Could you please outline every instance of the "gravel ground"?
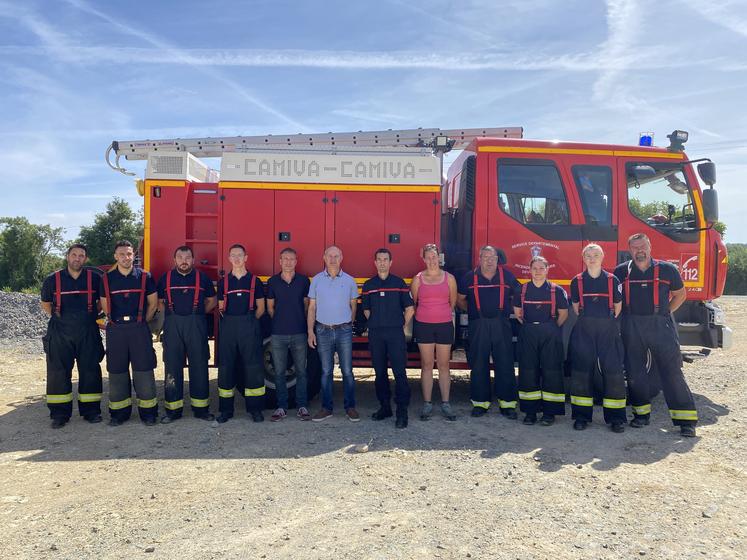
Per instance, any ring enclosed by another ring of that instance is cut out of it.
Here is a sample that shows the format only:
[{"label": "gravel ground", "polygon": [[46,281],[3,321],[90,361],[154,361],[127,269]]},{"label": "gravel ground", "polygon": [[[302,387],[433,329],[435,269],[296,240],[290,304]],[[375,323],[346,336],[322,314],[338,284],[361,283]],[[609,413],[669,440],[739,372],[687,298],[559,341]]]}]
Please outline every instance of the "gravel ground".
[{"label": "gravel ground", "polygon": [[[408,430],[396,431],[392,422],[375,423],[367,419],[376,407],[370,370],[356,369],[362,422],[352,425],[339,412],[322,424],[302,423],[290,417],[280,423],[251,424],[242,413],[219,429],[189,416],[174,424],[147,428],[135,420],[120,428],[86,424],[77,417],[62,430],[50,431],[44,400],[44,357],[5,347],[0,353],[0,549],[7,558],[269,558],[611,558],[744,558],[747,514],[747,488],[745,440],[747,332],[747,298],[721,298],[735,335],[735,348],[684,367],[701,416],[697,439],[682,439],[668,421],[664,400],[656,398],[651,427],[611,435],[597,416],[587,432],[573,432],[569,416],[551,427],[527,426],[501,418],[493,411],[478,420],[469,417],[467,373],[458,371],[452,399],[460,415],[457,422],[411,420]],[[414,411],[421,403],[416,371],[410,371]],[[367,453],[356,453],[353,446],[371,442]],[[338,380],[336,402],[342,402]]]},{"label": "gravel ground", "polygon": [[46,332],[47,318],[40,308],[38,295],[0,291],[0,339],[6,348],[11,347],[16,351],[24,353],[39,353],[43,351],[40,339]]}]

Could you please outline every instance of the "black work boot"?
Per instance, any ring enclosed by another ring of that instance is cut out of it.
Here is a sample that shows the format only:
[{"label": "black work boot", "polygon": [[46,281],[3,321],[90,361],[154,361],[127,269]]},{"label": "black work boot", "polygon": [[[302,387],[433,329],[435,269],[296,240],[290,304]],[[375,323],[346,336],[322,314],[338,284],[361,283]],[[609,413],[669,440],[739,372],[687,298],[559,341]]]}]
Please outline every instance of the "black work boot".
[{"label": "black work boot", "polygon": [[694,425],[681,425],[680,428],[680,432],[683,437],[696,437],[696,429]]},{"label": "black work boot", "polygon": [[527,413],[524,418],[523,420],[523,424],[528,425],[532,425],[536,424],[537,420],[537,414],[535,413]]},{"label": "black work boot", "polygon": [[396,428],[403,429],[408,426],[408,413],[406,408],[398,408],[396,416],[396,422],[395,424]]},{"label": "black work boot", "polygon": [[70,418],[58,417],[53,417],[51,423],[51,428],[54,429],[59,429],[63,427],[68,423],[69,419]]},{"label": "black work boot", "polygon": [[388,403],[382,403],[377,411],[372,414],[371,418],[375,421],[380,421],[393,416],[393,413],[391,407]]},{"label": "black work boot", "polygon": [[649,425],[650,421],[648,416],[634,416],[634,418],[630,421],[629,425],[634,428],[641,428]]}]

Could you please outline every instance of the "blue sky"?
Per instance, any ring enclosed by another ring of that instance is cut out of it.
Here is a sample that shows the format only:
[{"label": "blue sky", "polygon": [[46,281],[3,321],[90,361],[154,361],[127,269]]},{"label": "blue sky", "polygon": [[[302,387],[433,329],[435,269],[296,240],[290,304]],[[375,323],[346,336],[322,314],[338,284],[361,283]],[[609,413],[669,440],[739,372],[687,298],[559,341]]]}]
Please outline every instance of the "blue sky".
[{"label": "blue sky", "polygon": [[108,169],[102,156],[111,140],[366,130],[425,127],[457,128],[523,125],[526,138],[635,143],[641,131],[654,131],[656,144],[667,145],[666,135],[676,128],[689,130],[688,155],[711,158],[717,163],[721,218],[728,226],[727,242],[747,242],[746,195],[747,162],[747,1],[522,0],[334,1],[166,1],[0,0],[0,216],[24,215],[34,222],[64,226],[70,239],[115,195],[141,205],[131,180]]}]

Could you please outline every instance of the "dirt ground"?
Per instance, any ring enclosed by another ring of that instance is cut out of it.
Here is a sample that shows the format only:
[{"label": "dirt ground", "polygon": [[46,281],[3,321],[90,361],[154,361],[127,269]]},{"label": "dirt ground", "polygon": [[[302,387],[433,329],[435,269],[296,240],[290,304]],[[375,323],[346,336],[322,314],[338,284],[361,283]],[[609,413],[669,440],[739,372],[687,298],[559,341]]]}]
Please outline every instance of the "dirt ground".
[{"label": "dirt ground", "polygon": [[[50,430],[44,399],[44,356],[4,344],[0,354],[0,549],[4,558],[382,558],[745,558],[747,526],[747,486],[745,441],[747,329],[747,298],[722,298],[729,322],[735,332],[735,348],[685,367],[701,418],[697,439],[683,439],[671,425],[662,397],[655,400],[651,427],[612,435],[596,413],[594,425],[585,432],[573,432],[569,415],[551,427],[527,426],[500,417],[493,409],[487,417],[470,418],[467,372],[458,372],[452,399],[461,417],[451,424],[436,416],[428,423],[413,418],[421,403],[416,371],[410,371],[414,399],[409,429],[396,431],[393,423],[368,420],[376,405],[371,370],[356,370],[361,423],[352,424],[339,412],[325,423],[303,423],[292,417],[278,423],[252,424],[243,414],[219,428],[189,417],[168,426],[146,427],[136,420],[118,428],[87,424],[77,417],[62,430]],[[354,453],[352,446],[372,441],[368,453]],[[336,403],[341,406],[341,387],[336,387]]]}]

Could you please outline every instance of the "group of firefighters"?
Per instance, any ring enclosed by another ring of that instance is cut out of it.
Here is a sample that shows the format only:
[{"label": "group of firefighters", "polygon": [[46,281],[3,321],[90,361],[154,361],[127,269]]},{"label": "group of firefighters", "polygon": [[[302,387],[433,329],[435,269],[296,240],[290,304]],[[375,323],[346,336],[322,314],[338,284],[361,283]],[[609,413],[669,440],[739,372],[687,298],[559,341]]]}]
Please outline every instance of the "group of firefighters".
[{"label": "group of firefighters", "polygon": [[[87,247],[74,243],[66,253],[67,266],[44,279],[40,305],[51,318],[43,341],[47,359],[47,400],[53,428],[61,428],[71,419],[73,406],[72,368],[78,364],[78,407],[81,416],[90,423],[101,423],[102,377],[100,363],[105,355],[109,381],[110,426],[120,426],[132,416],[134,386],[139,417],[148,426],[159,421],[155,378],[156,356],[148,323],[159,309],[163,312],[164,410],[160,423],[171,423],[183,415],[184,366],[188,366],[190,403],[194,417],[224,423],[233,416],[235,391],[243,394],[247,412],[256,423],[264,420],[265,384],[262,335],[259,319],[267,312],[272,320],[272,349],[278,405],[271,420],[282,420],[288,412],[287,357],[292,356],[296,377],[297,417],[321,422],[332,415],[332,376],[336,352],[343,375],[346,416],[357,422],[352,367],[352,329],[359,297],[366,317],[379,408],[371,417],[378,421],[393,416],[388,370],[390,364],[395,378],[396,427],[406,428],[410,392],[406,374],[406,324],[415,316],[415,334],[421,353],[424,405],[421,420],[431,417],[432,366],[438,365],[443,415],[449,420],[457,419],[449,404],[448,357],[454,334],[453,320],[443,310],[457,306],[468,313],[471,415],[484,416],[495,398],[502,416],[516,420],[517,408],[525,414],[523,424],[553,425],[556,416],[564,415],[567,396],[564,386],[565,356],[561,329],[571,304],[578,316],[569,342],[570,396],[574,430],[584,430],[592,420],[597,372],[601,372],[603,418],[614,433],[624,432],[629,404],[633,411],[630,427],[648,426],[651,411],[650,366],[657,368],[672,421],[686,437],[696,436],[697,411],[682,371],[682,359],[672,314],[686,299],[685,287],[675,265],[652,259],[650,240],[643,233],[629,237],[630,260],[617,266],[613,275],[603,269],[603,249],[594,243],[583,248],[584,271],[570,281],[570,300],[563,289],[547,279],[549,263],[543,256],[534,256],[529,263],[532,279],[522,284],[500,260],[493,246],[481,247],[478,266],[458,281],[438,267],[438,248],[427,244],[422,253],[426,268],[408,288],[404,280],[390,273],[392,253],[383,247],[373,255],[377,274],[364,283],[360,297],[354,279],[341,270],[342,250],[330,246],[324,253],[325,269],[311,280],[295,273],[296,251],[287,247],[280,254],[281,271],[264,283],[246,268],[247,250],[237,243],[228,250],[232,268],[216,284],[195,266],[190,246],[176,248],[173,267],[156,284],[149,273],[135,266],[133,245],[126,240],[115,243],[115,267],[101,275],[87,266]],[[220,314],[217,418],[209,410],[207,315],[216,308]],[[306,360],[308,347],[317,348],[322,366],[322,407],[312,418],[307,407]],[[511,316],[518,318],[518,382],[514,370]],[[96,320],[100,311],[106,314],[106,350]]]}]

